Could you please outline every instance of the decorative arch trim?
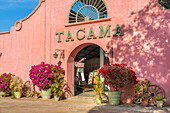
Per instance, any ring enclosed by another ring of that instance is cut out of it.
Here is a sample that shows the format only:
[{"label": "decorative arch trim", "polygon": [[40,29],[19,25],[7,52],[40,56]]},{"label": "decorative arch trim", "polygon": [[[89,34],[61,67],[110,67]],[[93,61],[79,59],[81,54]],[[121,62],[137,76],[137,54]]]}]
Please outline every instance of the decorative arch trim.
[{"label": "decorative arch trim", "polygon": [[17,31],[21,30],[22,26],[22,22],[23,22],[30,18],[40,7],[43,2],[45,2],[45,0],[40,0],[39,4],[38,5],[28,16],[24,18],[19,21],[16,21],[14,27],[16,31]]}]

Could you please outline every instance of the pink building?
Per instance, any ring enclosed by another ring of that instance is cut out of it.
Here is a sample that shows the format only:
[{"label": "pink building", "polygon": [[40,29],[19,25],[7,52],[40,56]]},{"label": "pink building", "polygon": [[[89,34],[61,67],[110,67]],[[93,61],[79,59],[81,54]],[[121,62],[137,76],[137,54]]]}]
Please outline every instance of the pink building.
[{"label": "pink building", "polygon": [[[156,84],[162,87],[165,91],[166,97],[170,100],[170,65],[169,61],[170,55],[170,23],[169,25],[170,17],[170,11],[162,8],[157,4],[157,0],[80,0],[41,0],[34,11],[25,18],[16,22],[9,32],[0,33],[0,74],[5,73],[12,73],[23,78],[25,81],[29,79],[29,71],[31,67],[44,61],[47,63],[57,64],[62,66],[66,71],[66,79],[73,95],[74,93],[74,65],[74,61],[78,62],[84,58],[90,61],[90,59],[96,59],[91,61],[92,63],[87,66],[89,69],[83,71],[87,72],[100,67],[105,63],[106,59],[103,53],[109,53],[108,59],[110,63],[125,63],[134,68],[134,70],[137,74],[139,80],[143,80],[146,78],[150,80],[152,84]],[[53,54],[56,52],[55,59]]]}]

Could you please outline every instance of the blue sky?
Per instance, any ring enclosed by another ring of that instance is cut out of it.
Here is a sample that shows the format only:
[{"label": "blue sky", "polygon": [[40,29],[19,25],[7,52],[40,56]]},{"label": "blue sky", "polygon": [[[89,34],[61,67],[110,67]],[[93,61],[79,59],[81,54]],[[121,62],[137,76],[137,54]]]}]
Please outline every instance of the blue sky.
[{"label": "blue sky", "polygon": [[39,2],[39,0],[0,0],[0,32],[10,31],[10,28],[14,25],[16,21],[24,18],[28,15],[35,9]]}]

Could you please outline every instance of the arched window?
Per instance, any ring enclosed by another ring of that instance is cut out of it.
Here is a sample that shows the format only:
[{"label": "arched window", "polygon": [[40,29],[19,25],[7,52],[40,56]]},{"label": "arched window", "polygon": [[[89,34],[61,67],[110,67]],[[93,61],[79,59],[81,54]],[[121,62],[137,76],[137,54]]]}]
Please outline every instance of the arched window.
[{"label": "arched window", "polygon": [[87,21],[100,19],[107,18],[108,16],[107,6],[106,5],[104,1],[102,0],[76,0],[76,1],[72,6],[69,12],[68,22],[69,24],[72,23],[83,22]]}]

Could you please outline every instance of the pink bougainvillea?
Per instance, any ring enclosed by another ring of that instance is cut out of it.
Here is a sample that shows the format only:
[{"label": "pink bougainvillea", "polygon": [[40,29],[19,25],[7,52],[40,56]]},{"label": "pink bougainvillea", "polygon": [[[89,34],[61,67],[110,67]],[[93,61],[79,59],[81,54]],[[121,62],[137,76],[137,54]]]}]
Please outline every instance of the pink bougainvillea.
[{"label": "pink bougainvillea", "polygon": [[47,89],[51,87],[51,85],[56,78],[57,76],[61,75],[65,75],[65,70],[59,66],[51,64],[45,64],[44,62],[40,62],[42,63],[35,66],[32,66],[30,72],[30,74],[29,74],[31,81],[32,79],[33,84],[37,86],[41,89]]},{"label": "pink bougainvillea", "polygon": [[11,94],[10,83],[12,79],[15,75],[14,75],[10,73],[9,74],[5,73],[1,75],[0,76],[0,91],[6,92],[6,95],[10,95]]}]

